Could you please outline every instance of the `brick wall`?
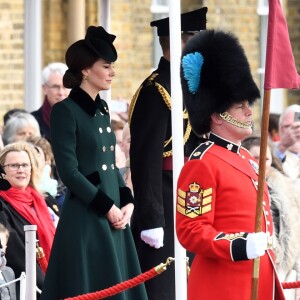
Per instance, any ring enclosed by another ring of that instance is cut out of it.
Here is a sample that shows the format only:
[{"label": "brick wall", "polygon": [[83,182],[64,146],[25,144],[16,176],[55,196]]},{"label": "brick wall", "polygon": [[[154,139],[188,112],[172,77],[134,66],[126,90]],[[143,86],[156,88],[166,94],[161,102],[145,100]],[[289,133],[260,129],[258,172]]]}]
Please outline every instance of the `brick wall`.
[{"label": "brick wall", "polygon": [[[298,0],[286,0],[285,13],[286,11],[287,17],[288,15],[287,20],[292,47],[297,69],[300,74],[300,1]],[[289,90],[288,93],[289,103],[293,103],[300,104],[300,90]]]},{"label": "brick wall", "polygon": [[23,16],[24,13],[23,8],[23,0],[4,1],[2,0],[0,2],[0,66],[1,71],[0,80],[0,126],[2,123],[2,119],[3,113],[12,108],[19,107],[23,107],[23,85],[24,67],[23,49],[24,45],[23,36],[23,27],[24,23]]},{"label": "brick wall", "polygon": [[151,0],[145,0],[135,1],[133,6],[132,1],[114,0],[116,1],[111,1],[111,31],[117,36],[115,44],[118,52],[118,59],[115,66],[116,74],[112,87],[112,99],[124,98],[130,100],[133,95],[143,80],[150,72],[152,65],[152,30],[149,24],[152,19],[150,11]]},{"label": "brick wall", "polygon": [[51,62],[56,61],[60,61],[64,62],[64,53],[67,46],[67,35],[66,28],[67,20],[65,19],[67,15],[67,1],[55,0],[49,1],[42,1],[42,12],[43,10],[42,19],[42,27],[43,25],[42,34],[43,45],[42,62],[42,66],[44,66]]}]

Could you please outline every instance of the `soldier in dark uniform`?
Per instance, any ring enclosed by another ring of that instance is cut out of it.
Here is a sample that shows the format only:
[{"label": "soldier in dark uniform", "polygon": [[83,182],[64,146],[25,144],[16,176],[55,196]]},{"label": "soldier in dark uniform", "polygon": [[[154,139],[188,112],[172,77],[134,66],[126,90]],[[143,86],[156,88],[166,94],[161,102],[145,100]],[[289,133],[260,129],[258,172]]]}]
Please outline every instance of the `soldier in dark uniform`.
[{"label": "soldier in dark uniform", "polygon": [[[136,202],[135,211],[132,218],[131,225],[141,265],[142,271],[146,271],[158,264],[165,261],[170,256],[174,257],[173,195],[172,148],[170,80],[170,53],[169,18],[151,22],[151,26],[156,26],[163,53],[158,67],[141,85],[132,99],[129,113],[131,138],[130,155],[133,188]],[[174,264],[160,276],[145,283],[149,300],[165,299],[170,300],[175,299],[175,279]],[[207,7],[181,15],[181,25],[183,42],[196,31],[206,29],[206,17]],[[185,155],[188,156],[193,147],[188,147],[195,139],[191,131],[186,112],[184,112],[184,128]]]}]

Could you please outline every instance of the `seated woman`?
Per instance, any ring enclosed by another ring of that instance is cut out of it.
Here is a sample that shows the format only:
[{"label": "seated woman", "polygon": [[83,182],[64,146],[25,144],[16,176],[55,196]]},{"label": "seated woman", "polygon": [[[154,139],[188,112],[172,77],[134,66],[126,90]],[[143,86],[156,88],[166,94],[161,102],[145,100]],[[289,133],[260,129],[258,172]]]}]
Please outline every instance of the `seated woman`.
[{"label": "seated woman", "polygon": [[[25,270],[25,240],[24,225],[37,225],[37,237],[41,246],[44,250],[46,258],[48,261],[55,232],[54,224],[50,216],[45,200],[37,190],[37,178],[38,174],[37,167],[37,161],[34,155],[34,149],[29,143],[21,141],[7,145],[0,153],[0,164],[5,173],[3,177],[8,181],[11,186],[9,189],[0,191],[0,206],[2,206],[2,211],[0,211],[0,223],[7,227],[10,233],[10,237],[8,241],[6,256],[8,265],[14,270],[16,278],[20,277],[21,272]],[[37,287],[42,288],[44,275],[40,267],[37,262]]]},{"label": "seated woman", "polygon": [[[38,190],[41,192],[45,199],[48,207],[54,212],[56,216],[60,216],[60,212],[59,205],[57,200],[58,190],[58,180],[54,176],[55,169],[54,159],[52,151],[51,146],[47,139],[43,137],[31,137],[26,141],[33,145],[37,155],[39,162],[40,180],[38,186]],[[57,219],[54,221],[58,221]]]},{"label": "seated woman", "polygon": [[[53,204],[58,205],[59,212],[61,210],[65,196],[67,190],[60,177],[58,173],[54,157],[52,150],[52,146],[46,138],[38,136],[32,136],[25,140],[41,149],[43,153],[40,154],[44,156],[44,161],[43,165],[45,166],[44,173],[42,178],[41,187],[41,192],[48,192],[54,199],[55,197]],[[49,176],[50,174],[50,179],[54,180],[49,180]],[[48,206],[50,206],[48,202]]]},{"label": "seated woman", "polygon": [[2,137],[4,145],[15,142],[25,140],[33,136],[40,136],[40,130],[39,125],[35,118],[29,113],[25,112],[16,112],[10,116],[5,125],[3,131]]}]

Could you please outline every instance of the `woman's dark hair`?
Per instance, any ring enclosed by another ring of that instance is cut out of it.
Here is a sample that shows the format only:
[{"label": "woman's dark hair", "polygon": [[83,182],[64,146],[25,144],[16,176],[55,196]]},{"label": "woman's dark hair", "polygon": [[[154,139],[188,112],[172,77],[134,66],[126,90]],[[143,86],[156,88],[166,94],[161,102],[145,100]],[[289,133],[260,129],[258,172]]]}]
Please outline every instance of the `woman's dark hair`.
[{"label": "woman's dark hair", "polygon": [[64,87],[69,88],[73,88],[80,85],[82,81],[83,77],[82,70],[90,67],[98,60],[102,58],[93,52],[93,51],[89,49],[84,40],[79,40],[70,46],[67,51],[65,56],[65,60],[67,65],[69,69],[68,69],[63,77],[63,83]]},{"label": "woman's dark hair", "polygon": [[10,110],[9,110],[4,114],[3,119],[3,124],[6,125],[7,121],[13,116],[18,113],[26,113],[28,112],[24,109],[14,108]]},{"label": "woman's dark hair", "polygon": [[[267,144],[270,150],[272,158],[272,162],[271,166],[273,167],[282,173],[286,175],[283,169],[282,163],[275,153],[273,142],[268,138],[268,144]],[[241,145],[249,151],[253,146],[259,146],[260,148],[261,139],[260,135],[256,134],[254,134],[248,137],[243,140]]]}]

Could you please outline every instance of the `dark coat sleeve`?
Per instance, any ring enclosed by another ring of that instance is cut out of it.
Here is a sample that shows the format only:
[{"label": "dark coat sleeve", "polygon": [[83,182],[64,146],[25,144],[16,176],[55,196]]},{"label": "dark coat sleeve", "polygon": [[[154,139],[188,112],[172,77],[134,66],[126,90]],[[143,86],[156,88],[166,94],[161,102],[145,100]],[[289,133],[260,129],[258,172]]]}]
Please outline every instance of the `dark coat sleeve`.
[{"label": "dark coat sleeve", "polygon": [[166,138],[166,134],[171,115],[169,110],[157,89],[153,84],[142,88],[136,102],[130,124],[131,137],[130,156],[131,172],[136,206],[135,213],[139,221],[139,227],[143,230],[165,226],[163,201],[162,180],[162,170],[164,146],[164,142]]}]

